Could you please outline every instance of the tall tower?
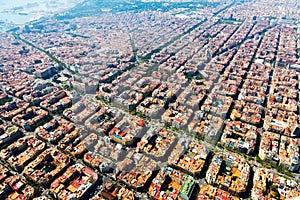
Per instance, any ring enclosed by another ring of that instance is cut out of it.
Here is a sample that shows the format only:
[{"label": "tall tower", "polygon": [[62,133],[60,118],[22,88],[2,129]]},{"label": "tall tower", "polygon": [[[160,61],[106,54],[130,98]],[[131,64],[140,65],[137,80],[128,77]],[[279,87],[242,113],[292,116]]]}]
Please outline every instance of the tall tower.
[{"label": "tall tower", "polygon": [[285,9],[287,14],[286,18],[289,19],[290,17],[290,12],[289,5],[290,7],[289,3],[290,5],[290,0],[286,0],[286,8]]}]

